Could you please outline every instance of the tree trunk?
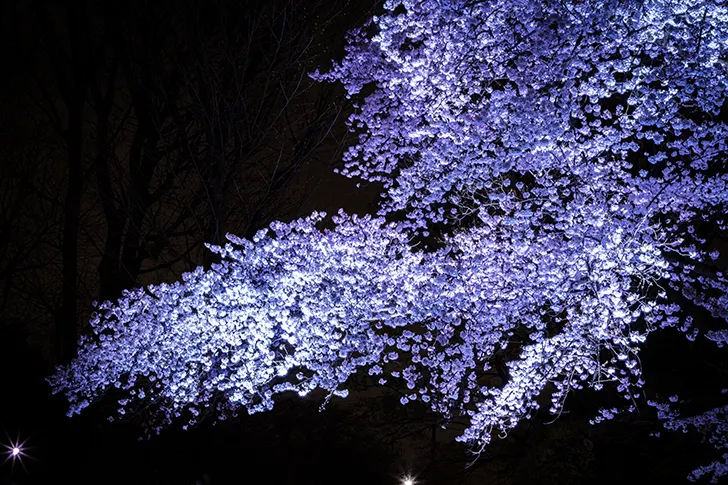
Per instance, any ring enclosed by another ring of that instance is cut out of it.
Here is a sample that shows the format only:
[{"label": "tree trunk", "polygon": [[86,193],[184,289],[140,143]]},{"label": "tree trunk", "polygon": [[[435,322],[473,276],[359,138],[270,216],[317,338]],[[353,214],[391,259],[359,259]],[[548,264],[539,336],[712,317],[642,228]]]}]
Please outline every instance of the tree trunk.
[{"label": "tree trunk", "polygon": [[67,363],[75,356],[77,341],[77,303],[78,271],[78,240],[80,225],[80,209],[83,184],[83,175],[82,156],[83,144],[82,124],[83,100],[70,107],[69,124],[67,135],[67,146],[68,180],[64,210],[64,219],[62,249],[62,274],[61,307],[56,320],[56,346],[57,358],[60,363]]}]

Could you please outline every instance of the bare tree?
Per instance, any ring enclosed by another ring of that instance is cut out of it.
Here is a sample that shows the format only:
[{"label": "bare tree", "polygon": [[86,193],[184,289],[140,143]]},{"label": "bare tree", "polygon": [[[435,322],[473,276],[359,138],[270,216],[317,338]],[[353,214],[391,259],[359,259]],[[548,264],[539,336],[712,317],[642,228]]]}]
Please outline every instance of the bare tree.
[{"label": "bare tree", "polygon": [[[338,88],[312,81],[307,74],[332,57],[331,46],[320,40],[326,37],[341,38],[344,31],[362,17],[346,18],[358,12],[346,2],[283,0],[271,2],[200,1],[176,2],[100,2],[89,0],[59,4],[34,4],[33,16],[38,38],[32,86],[27,93],[37,131],[22,140],[43,153],[44,165],[27,165],[23,192],[53,208],[34,213],[47,216],[46,244],[42,258],[36,253],[38,272],[23,276],[24,298],[43,302],[55,324],[55,362],[67,362],[75,353],[77,327],[88,317],[93,300],[115,299],[125,287],[177,278],[181,272],[214,261],[202,243],[219,244],[227,231],[251,237],[272,220],[301,216],[327,187],[332,165],[340,158],[347,134],[342,120],[349,103]],[[15,245],[27,253],[38,252],[37,244]],[[14,266],[5,265],[5,273],[14,274]],[[51,181],[38,176],[43,169]],[[16,227],[31,222],[25,217]],[[21,199],[3,202],[21,204]]]}]

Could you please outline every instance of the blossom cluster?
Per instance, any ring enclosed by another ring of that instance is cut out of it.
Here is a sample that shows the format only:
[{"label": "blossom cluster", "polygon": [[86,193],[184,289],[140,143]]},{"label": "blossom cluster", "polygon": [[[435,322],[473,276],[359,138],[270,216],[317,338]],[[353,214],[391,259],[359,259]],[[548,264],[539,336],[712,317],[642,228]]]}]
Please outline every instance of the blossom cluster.
[{"label": "blossom cluster", "polygon": [[[348,122],[359,138],[346,155],[343,175],[384,184],[379,217],[336,216],[333,229],[319,229],[322,214],[289,223],[277,223],[250,241],[229,236],[229,245],[209,248],[222,256],[222,263],[184,275],[184,282],[128,291],[116,302],[101,303],[92,322],[94,332],[82,340],[78,358],[50,379],[55,390],[67,393],[73,414],[114,387],[121,388],[120,415],[153,403],[156,432],[178,417],[193,423],[213,411],[221,419],[242,409],[253,412],[271,409],[276,394],[324,389],[332,395],[345,395],[347,379],[358,371],[401,384],[403,404],[418,399],[445,416],[468,415],[470,422],[461,439],[483,448],[495,432],[504,433],[538,409],[544,395],[551,397],[551,412],[559,414],[570,391],[614,385],[632,410],[644,383],[638,355],[641,342],[654,330],[672,326],[695,336],[684,302],[706,308],[718,321],[727,319],[728,281],[707,232],[725,231],[728,194],[726,102],[728,91],[728,8],[713,0],[578,1],[522,0],[388,0],[370,24],[351,34],[346,56],[318,80],[342,83],[358,107]],[[706,336],[720,345],[728,341],[725,330],[714,328]],[[704,469],[719,474],[726,470],[715,464]],[[695,421],[721,415],[711,411]]]}]

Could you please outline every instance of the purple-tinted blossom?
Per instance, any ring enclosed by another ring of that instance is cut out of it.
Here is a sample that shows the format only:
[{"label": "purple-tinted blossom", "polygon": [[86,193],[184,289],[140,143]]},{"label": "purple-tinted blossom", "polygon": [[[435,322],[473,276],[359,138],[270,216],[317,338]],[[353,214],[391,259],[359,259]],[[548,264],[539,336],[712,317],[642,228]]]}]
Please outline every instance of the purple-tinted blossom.
[{"label": "purple-tinted blossom", "polygon": [[[116,303],[101,303],[91,323],[93,335],[82,339],[78,358],[49,379],[55,390],[67,394],[74,414],[115,386],[132,396],[119,406],[121,415],[142,400],[156,404],[153,432],[179,418],[195,423],[202,408],[225,420],[241,409],[252,413],[272,408],[276,394],[326,389],[330,396],[343,394],[348,378],[360,370],[408,390],[401,403],[419,399],[446,417],[465,413],[471,422],[461,438],[482,450],[494,432],[502,436],[539,407],[539,396],[551,391],[550,412],[559,414],[570,391],[611,385],[624,397],[628,413],[643,384],[638,348],[651,331],[674,326],[694,339],[699,331],[669,296],[668,288],[724,320],[728,319],[728,280],[715,266],[718,257],[700,229],[713,221],[724,231],[728,184],[725,162],[728,128],[719,116],[728,96],[728,9],[718,0],[542,2],[538,1],[388,0],[371,29],[352,32],[346,56],[330,71],[313,77],[343,84],[358,107],[348,122],[360,137],[347,153],[342,174],[385,185],[378,218],[339,215],[332,230],[317,229],[321,214],[289,223],[276,223],[250,241],[229,236],[229,245],[209,248],[222,256],[222,263],[184,275],[183,282],[127,291]],[[657,404],[659,416],[674,429],[713,429],[710,442],[725,449],[724,415],[718,409],[684,421],[667,405]],[[437,233],[437,249],[410,246],[414,236],[424,237]],[[726,474],[726,462],[716,462],[694,473]],[[507,370],[490,380],[481,378],[505,357]],[[704,334],[720,345],[727,342],[725,329]],[[612,419],[621,410],[602,410],[594,421]]]}]

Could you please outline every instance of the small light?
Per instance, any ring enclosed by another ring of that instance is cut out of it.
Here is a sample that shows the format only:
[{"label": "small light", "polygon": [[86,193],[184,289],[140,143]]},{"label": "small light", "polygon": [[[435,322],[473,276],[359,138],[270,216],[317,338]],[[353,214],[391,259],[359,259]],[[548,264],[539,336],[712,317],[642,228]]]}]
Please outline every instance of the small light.
[{"label": "small light", "polygon": [[401,485],[415,485],[415,481],[413,477],[409,475],[402,478]]},{"label": "small light", "polygon": [[28,455],[27,439],[22,441],[18,440],[13,440],[6,434],[7,444],[0,443],[0,455],[3,451],[2,448],[5,448],[5,455],[4,460],[0,460],[0,466],[10,461],[11,461],[13,468],[17,461],[25,470],[24,458],[33,458]]}]

